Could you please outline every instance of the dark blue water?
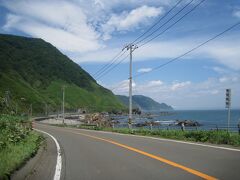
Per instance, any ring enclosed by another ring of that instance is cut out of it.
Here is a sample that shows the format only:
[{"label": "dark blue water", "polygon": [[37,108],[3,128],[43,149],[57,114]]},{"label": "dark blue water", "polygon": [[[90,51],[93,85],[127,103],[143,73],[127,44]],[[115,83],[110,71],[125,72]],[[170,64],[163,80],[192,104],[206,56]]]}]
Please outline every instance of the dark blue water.
[{"label": "dark blue water", "polygon": [[[183,120],[193,120],[198,122],[204,126],[205,125],[212,125],[227,126],[227,120],[228,114],[227,110],[184,110],[180,111],[174,111],[174,115],[164,116],[155,117],[154,120],[178,120],[176,119]],[[240,110],[231,110],[231,116],[230,125],[235,126],[239,123],[240,119]]]},{"label": "dark blue water", "polygon": [[[151,112],[151,114],[154,117],[150,119],[146,118],[142,118],[142,116],[134,116],[134,120],[132,120],[136,123],[139,123],[147,121],[160,121],[162,125],[161,126],[161,127],[166,128],[162,122],[175,122],[177,120],[189,120],[196,121],[201,124],[200,128],[203,129],[217,129],[215,128],[223,129],[227,129],[227,123],[228,111],[226,110],[181,110],[177,111],[171,111],[169,115],[164,115],[164,116],[159,112]],[[230,128],[231,126],[233,131],[237,131],[237,126],[240,121],[240,110],[231,110]],[[121,116],[118,120],[122,123],[127,123],[128,116]],[[175,128],[172,125],[171,128]]]}]

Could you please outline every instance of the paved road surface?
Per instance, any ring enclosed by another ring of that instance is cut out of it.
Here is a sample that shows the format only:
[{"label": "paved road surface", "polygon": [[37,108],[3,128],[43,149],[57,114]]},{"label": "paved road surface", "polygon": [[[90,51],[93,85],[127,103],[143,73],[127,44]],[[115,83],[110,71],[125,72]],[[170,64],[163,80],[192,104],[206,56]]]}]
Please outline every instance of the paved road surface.
[{"label": "paved road surface", "polygon": [[240,152],[222,149],[180,143],[135,136],[117,134],[66,128],[35,124],[35,128],[42,130],[51,134],[57,139],[61,147],[63,158],[63,166],[61,175],[61,179],[72,180],[80,179],[105,180],[129,179],[133,180],[170,179],[227,179],[229,180],[240,179]]}]

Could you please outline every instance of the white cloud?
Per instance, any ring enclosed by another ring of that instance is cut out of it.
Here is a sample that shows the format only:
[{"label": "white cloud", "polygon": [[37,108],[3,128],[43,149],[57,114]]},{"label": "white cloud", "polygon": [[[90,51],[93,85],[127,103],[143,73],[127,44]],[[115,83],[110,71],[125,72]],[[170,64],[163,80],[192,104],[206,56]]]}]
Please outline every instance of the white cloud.
[{"label": "white cloud", "polygon": [[[228,39],[222,40],[222,39],[214,41],[189,54],[181,59],[200,59],[198,57],[211,59],[229,68],[236,70],[240,70],[240,59],[239,61],[240,53],[240,41],[234,41],[231,39],[240,39],[239,35],[233,36]],[[158,60],[161,59],[169,59],[177,57],[188,51],[194,47],[202,42],[208,38],[202,38],[202,40],[198,39],[194,41],[187,39],[182,39],[169,41],[167,42],[165,41],[153,43],[149,43],[147,46],[142,48],[135,51],[135,60],[140,60],[138,61],[152,59]]]},{"label": "white cloud", "polygon": [[[134,61],[145,61],[151,59],[159,60],[173,58],[183,53],[189,49],[194,45],[188,41],[184,40],[180,40],[180,41],[168,41],[157,42],[151,43],[146,46],[143,48],[135,50],[133,55]],[[80,62],[90,62],[88,61],[95,62],[103,62],[108,61],[116,55],[121,49],[113,48],[107,48],[109,49],[105,49],[98,51],[88,53],[81,56],[76,57],[79,61]]]},{"label": "white cloud", "polygon": [[233,12],[233,16],[234,16],[238,18],[240,18],[240,10],[237,10]]},{"label": "white cloud", "polygon": [[64,51],[76,52],[80,52],[80,53],[99,49],[101,46],[98,39],[100,35],[87,23],[87,18],[82,9],[70,2],[64,1],[42,1],[38,0],[34,1],[19,1],[14,0],[10,1],[3,1],[3,5],[7,8],[12,12],[7,15],[7,22],[3,29],[8,30],[15,29],[35,37],[41,38],[51,43],[57,47]]},{"label": "white cloud", "polygon": [[152,68],[141,68],[140,70],[139,68],[137,72],[140,73],[144,73],[152,71]]},{"label": "white cloud", "polygon": [[[232,39],[240,39],[240,35],[232,35],[227,38],[221,39],[214,41],[183,57],[180,59],[190,59],[194,60],[202,58],[211,60],[216,62],[225,67],[229,68],[232,70],[240,70],[240,59],[239,61],[240,53],[240,42]],[[204,41],[209,38],[203,38],[193,39],[181,39],[168,41],[154,42],[148,44],[148,45],[138,49],[134,51],[134,55],[133,57],[135,62],[138,61],[155,60],[157,61],[175,58],[183,54]],[[93,61],[105,61],[106,54],[113,51],[109,50],[105,51],[103,50],[102,52],[89,54],[85,57],[85,56],[78,57],[82,62]],[[117,49],[113,49],[114,52],[117,52]],[[219,71],[221,70],[216,68],[215,71]],[[111,54],[112,58],[115,54]]]},{"label": "white cloud", "polygon": [[213,90],[212,89],[211,94],[215,95],[219,93],[219,90]]},{"label": "white cloud", "polygon": [[[201,50],[199,51],[205,54],[205,56],[207,56],[212,58],[216,61],[232,69],[236,70],[240,70],[240,59],[239,61],[240,54],[240,50],[239,52],[240,46],[240,41],[235,41],[237,42],[227,42],[220,44],[222,43],[213,43],[210,47],[210,45],[205,47]],[[236,38],[240,38],[240,37],[236,37]]]},{"label": "white cloud", "polygon": [[147,85],[149,88],[149,86],[152,87],[159,86],[163,84],[164,83],[160,80],[154,80],[150,81]]},{"label": "white cloud", "polygon": [[212,68],[214,71],[220,74],[229,74],[230,72],[228,69],[220,67],[219,67],[216,66]]},{"label": "white cloud", "polygon": [[[88,53],[90,52],[104,55],[100,56],[101,60],[106,61],[110,60],[103,57],[110,56],[103,53],[108,52],[111,56],[111,49],[109,50],[105,48],[106,46],[102,40],[103,36],[109,34],[109,29],[113,28],[110,33],[114,31],[129,30],[137,27],[141,25],[147,26],[147,20],[152,17],[155,17],[163,11],[162,7],[154,7],[161,5],[170,5],[174,0],[157,1],[135,0],[130,1],[124,0],[115,0],[111,1],[99,0],[93,0],[84,2],[77,0],[36,0],[32,1],[26,0],[1,0],[0,5],[10,10],[6,17],[6,23],[2,28],[7,32],[13,32],[16,30],[23,32],[34,37],[41,38],[57,47],[69,56],[75,57],[77,62],[91,61],[94,62],[99,60]],[[106,26],[106,33],[102,28],[100,27]],[[116,13],[115,8],[122,9]],[[139,8],[139,3],[144,5]],[[104,51],[104,52],[100,54],[100,49]]]},{"label": "white cloud", "polygon": [[221,77],[220,79],[219,77],[219,82],[223,83],[228,81],[230,79],[227,77]]},{"label": "white cloud", "polygon": [[172,87],[171,85],[171,90],[176,91],[178,89],[183,88],[191,84],[191,82],[189,81],[185,81],[187,82],[181,82],[173,83]]},{"label": "white cloud", "polygon": [[[219,82],[219,78],[209,78],[203,81],[195,83],[189,81],[177,82],[176,81],[167,83],[161,83],[162,81],[158,83],[153,87],[149,86],[155,82],[159,80],[153,80],[146,82],[136,82],[133,90],[133,94],[139,94],[151,97],[152,98],[159,102],[164,102],[180,109],[196,109],[203,108],[201,109],[214,108],[225,108],[225,88],[231,88],[233,93],[232,99],[234,108],[240,108],[239,104],[240,98],[240,93],[239,95],[240,87],[239,85],[240,81],[240,75],[234,77],[230,75],[225,77],[229,79],[229,81]],[[113,90],[115,94],[119,94],[128,95],[128,81],[125,81],[126,84],[120,88],[116,88]],[[112,87],[107,85],[106,87]]]},{"label": "white cloud", "polygon": [[[86,62],[108,62],[119,53],[120,49],[119,48],[115,48],[109,49],[111,48],[104,48],[106,49],[101,49],[93,52],[89,52],[85,53],[82,55],[78,53],[71,54],[70,56],[74,61],[79,63]],[[123,55],[122,59],[124,57]]]},{"label": "white cloud", "polygon": [[104,3],[100,0],[94,0],[94,5],[99,6],[100,6],[100,8],[104,9],[105,7]]},{"label": "white cloud", "polygon": [[[141,4],[142,4],[150,6],[170,6],[174,4],[172,3],[176,3],[177,0],[111,0],[94,0],[94,4],[97,1],[97,4],[101,4],[101,7],[106,11],[107,11],[118,8],[118,9],[121,8],[125,7],[125,8],[130,6],[131,7],[134,9],[140,6],[138,5]],[[79,2],[79,0],[74,0],[77,2]]]},{"label": "white cloud", "polygon": [[[119,94],[123,94],[129,91],[129,80],[124,80],[120,82],[111,86],[107,85],[105,85],[106,88],[107,86],[110,90],[119,92]],[[133,89],[138,85],[133,81],[132,84]]]},{"label": "white cloud", "polygon": [[234,75],[230,75],[226,76],[226,75],[222,77],[219,78],[219,82],[222,83],[229,82],[230,83],[234,83],[239,81],[239,75],[233,74]]},{"label": "white cloud", "polygon": [[5,28],[9,28],[11,21],[14,21],[14,28],[22,31],[32,36],[36,37],[41,38],[51,43],[58,48],[65,51],[72,52],[84,52],[97,49],[101,47],[100,46],[97,42],[93,41],[89,41],[89,39],[80,38],[76,35],[70,32],[57,28],[49,26],[36,22],[15,15],[9,14],[8,16],[11,20],[10,22],[6,24]]},{"label": "white cloud", "polygon": [[161,7],[158,8],[154,7],[149,7],[145,5],[144,5],[140,7],[132,10],[129,12],[123,12],[119,15],[120,14],[113,14],[110,19],[105,23],[107,24],[103,24],[104,39],[106,40],[110,38],[111,37],[111,33],[117,30],[118,31],[127,31],[137,28],[141,25],[146,24],[150,17],[151,18],[158,16],[163,13],[163,8]]}]

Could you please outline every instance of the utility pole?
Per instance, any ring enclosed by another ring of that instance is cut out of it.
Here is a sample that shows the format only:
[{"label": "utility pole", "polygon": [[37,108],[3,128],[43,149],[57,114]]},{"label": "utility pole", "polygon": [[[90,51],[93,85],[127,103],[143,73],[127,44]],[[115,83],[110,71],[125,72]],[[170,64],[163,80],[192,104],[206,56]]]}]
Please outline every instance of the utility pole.
[{"label": "utility pole", "polygon": [[45,116],[48,116],[48,106],[46,102],[45,105]]},{"label": "utility pole", "polygon": [[231,89],[226,89],[226,108],[228,108],[228,123],[227,130],[229,133],[229,129],[231,114],[230,110],[231,108]]},{"label": "utility pole", "polygon": [[64,112],[65,108],[64,110],[65,105],[64,107],[65,99],[65,87],[63,84],[62,89],[62,119],[63,119],[62,123],[64,124],[64,120],[65,116],[64,117]]},{"label": "utility pole", "polygon": [[7,107],[8,107],[10,103],[9,104],[10,99],[9,101],[10,98],[9,97],[10,91],[6,91],[5,94],[5,102]]},{"label": "utility pole", "polygon": [[132,54],[134,50],[138,48],[137,45],[131,44],[128,45],[123,48],[124,51],[125,48],[130,51],[130,56],[129,71],[129,116],[128,123],[129,129],[132,129],[132,118],[133,120],[132,115]]},{"label": "utility pole", "polygon": [[32,104],[30,104],[30,119],[32,116]]},{"label": "utility pole", "polygon": [[17,116],[18,110],[18,104],[16,102],[15,107],[15,113]]}]

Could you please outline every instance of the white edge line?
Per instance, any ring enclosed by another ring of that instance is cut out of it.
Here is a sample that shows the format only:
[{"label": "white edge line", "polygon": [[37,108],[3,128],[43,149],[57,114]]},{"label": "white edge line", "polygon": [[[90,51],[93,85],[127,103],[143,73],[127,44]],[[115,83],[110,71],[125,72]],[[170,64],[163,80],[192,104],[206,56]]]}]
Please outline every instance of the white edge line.
[{"label": "white edge line", "polygon": [[[121,135],[123,136],[136,137],[152,139],[160,141],[164,141],[180,143],[185,144],[200,146],[213,148],[218,149],[233,151],[240,152],[240,149],[231,148],[220,146],[209,145],[205,144],[201,144],[192,142],[188,142],[184,141],[174,140],[162,138],[153,137],[137,135],[129,134],[123,134],[115,132],[99,131],[94,131],[94,132],[104,133],[109,134]],[[79,130],[88,131],[88,132],[93,130],[82,129],[72,128],[66,128],[68,129]]]},{"label": "white edge line", "polygon": [[53,180],[60,180],[61,176],[62,162],[61,152],[59,143],[58,142],[55,137],[48,133],[44,131],[40,130],[34,128],[34,130],[38,131],[39,132],[44,133],[51,137],[54,141],[56,145],[57,149],[57,160],[56,165],[55,172]]}]

